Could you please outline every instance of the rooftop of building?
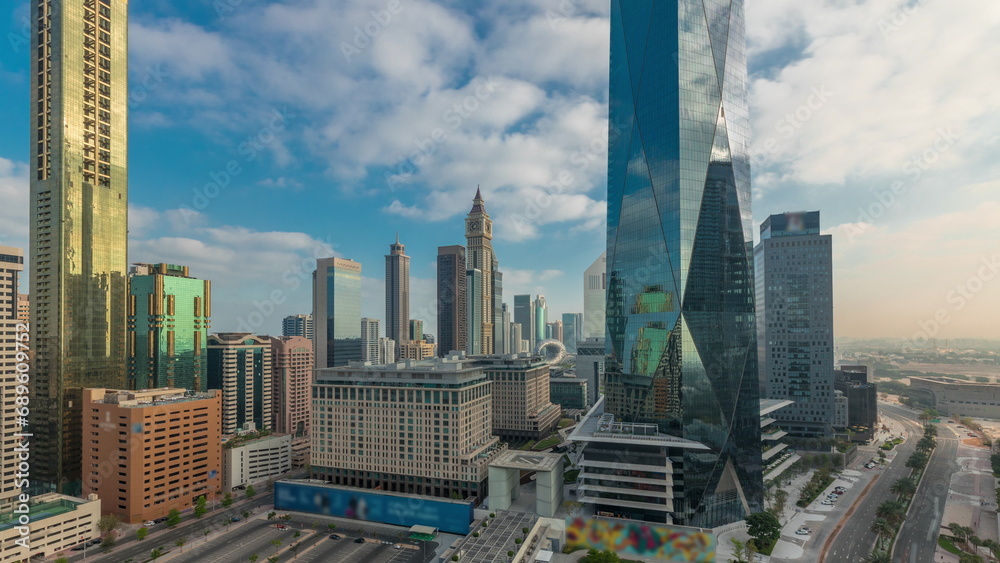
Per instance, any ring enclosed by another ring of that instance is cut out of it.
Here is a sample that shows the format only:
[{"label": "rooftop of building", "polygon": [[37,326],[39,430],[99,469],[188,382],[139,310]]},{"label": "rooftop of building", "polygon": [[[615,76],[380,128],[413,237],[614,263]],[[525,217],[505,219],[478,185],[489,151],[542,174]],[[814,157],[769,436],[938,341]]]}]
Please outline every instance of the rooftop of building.
[{"label": "rooftop of building", "polygon": [[[92,494],[87,500],[55,493],[46,493],[33,498],[29,506],[30,521],[35,523],[43,519],[54,517],[76,510],[81,505],[98,501],[98,497]],[[12,507],[8,510],[0,513],[0,531],[4,531],[19,525],[18,519],[20,515],[12,511],[16,508]]]},{"label": "rooftop of building", "polygon": [[290,437],[290,434],[271,433],[270,429],[264,429],[254,432],[248,432],[229,437],[223,438],[223,446],[230,449],[281,438]]},{"label": "rooftop of building", "polygon": [[191,279],[197,279],[189,276],[189,266],[161,263],[152,264],[150,263],[133,263],[129,273],[134,276],[151,275],[157,274],[161,275]]},{"label": "rooftop of building", "polygon": [[527,452],[519,450],[507,450],[498,456],[488,465],[492,466],[529,471],[541,471],[546,472],[555,470],[563,461],[563,454],[559,454],[532,452]]},{"label": "rooftop of building", "polygon": [[525,353],[514,355],[486,355],[466,356],[464,352],[451,351],[446,357],[432,357],[419,360],[404,360],[389,364],[380,364],[368,361],[351,362],[347,367],[323,368],[317,370],[317,378],[340,377],[347,373],[364,376],[370,374],[396,374],[401,376],[412,373],[460,373],[481,371],[485,368],[494,369],[500,367],[538,367],[546,365],[541,357]]},{"label": "rooftop of building", "polygon": [[[217,391],[201,392],[195,392],[180,388],[168,388],[163,388],[144,390],[127,390],[93,389],[95,399],[95,403],[115,405],[126,408],[141,408],[171,404],[183,402],[217,398]],[[103,398],[96,398],[100,391],[104,391]]]},{"label": "rooftop of building", "polygon": [[786,407],[794,403],[792,400],[772,399],[760,399],[760,413],[761,417]]},{"label": "rooftop of building", "polygon": [[660,433],[656,424],[623,422],[617,421],[612,413],[604,412],[605,400],[602,396],[568,437],[570,441],[599,442],[613,442],[703,450],[710,450],[708,446],[696,441]]},{"label": "rooftop of building", "polygon": [[[208,342],[209,346],[217,345],[243,345],[248,340],[255,341],[250,345],[257,346],[270,346],[270,337],[265,335],[256,335],[252,333],[233,333],[225,332],[223,333],[215,333],[208,335]],[[213,345],[213,339],[215,342]]]},{"label": "rooftop of building", "polygon": [[946,377],[928,376],[909,376],[911,383],[914,381],[924,381],[957,386],[971,387],[994,388],[1000,387],[1000,383],[977,382],[960,380]]}]

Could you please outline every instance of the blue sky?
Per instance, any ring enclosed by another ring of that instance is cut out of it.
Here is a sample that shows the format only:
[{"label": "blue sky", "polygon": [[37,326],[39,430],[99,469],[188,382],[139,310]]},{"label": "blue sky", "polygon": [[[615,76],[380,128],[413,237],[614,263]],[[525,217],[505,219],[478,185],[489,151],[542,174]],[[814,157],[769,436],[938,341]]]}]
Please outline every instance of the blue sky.
[{"label": "blue sky", "polygon": [[[478,183],[495,223],[495,244],[505,275],[505,293],[544,293],[552,315],[582,310],[582,273],[604,247],[608,25],[606,1],[520,0],[491,3],[448,1],[156,0],[130,3],[130,261],[164,261],[190,265],[193,274],[215,280],[214,330],[233,330],[272,301],[281,301],[256,330],[276,333],[282,315],[309,311],[308,277],[299,273],[314,255],[336,254],[363,262],[365,281],[364,315],[383,318],[384,255],[397,230],[412,259],[413,316],[433,325],[434,264],[437,245],[463,244],[463,221]],[[997,336],[1000,276],[989,267],[1000,250],[999,99],[993,69],[1000,58],[1000,3],[978,0],[958,11],[944,0],[829,2],[752,0],[746,9],[750,54],[756,224],[772,212],[820,208],[825,230],[835,236],[836,332],[844,336],[910,336],[922,330],[940,337]],[[28,55],[22,36],[29,3],[18,0],[0,10],[4,36],[0,57],[0,243],[27,247]]]}]

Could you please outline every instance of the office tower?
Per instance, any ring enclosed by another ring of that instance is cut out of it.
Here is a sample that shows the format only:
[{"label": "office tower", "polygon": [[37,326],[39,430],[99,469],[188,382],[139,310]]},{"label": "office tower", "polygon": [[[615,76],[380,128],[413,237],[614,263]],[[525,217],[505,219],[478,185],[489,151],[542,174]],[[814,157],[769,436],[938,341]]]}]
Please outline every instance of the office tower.
[{"label": "office tower", "polygon": [[386,337],[381,337],[378,342],[378,355],[376,363],[379,364],[390,364],[397,361],[397,356],[396,351],[397,347],[395,341]]},{"label": "office tower", "polygon": [[272,357],[269,337],[243,333],[220,333],[210,335],[208,341],[208,388],[222,390],[222,435],[231,435],[244,430],[258,430],[270,427],[272,420]]},{"label": "office tower", "polygon": [[428,343],[423,340],[412,340],[400,343],[398,360],[420,360],[433,357],[435,354],[435,347],[433,343]]},{"label": "office tower", "polygon": [[603,337],[583,340],[577,343],[576,361],[575,365],[577,377],[588,381],[588,404],[595,405],[603,393],[604,375],[604,365],[606,357],[605,339]]},{"label": "office tower", "polygon": [[[398,342],[410,339],[409,314],[409,302],[410,288],[409,283],[410,257],[405,255],[405,246],[399,242],[398,233],[395,242],[390,245],[390,255],[385,255],[386,329],[386,336]],[[420,338],[420,333],[413,338]]]},{"label": "office tower", "polygon": [[467,317],[467,354],[472,355],[483,354],[483,342],[482,331],[485,325],[481,320],[488,314],[484,307],[489,303],[480,298],[483,290],[482,278],[483,272],[477,269],[470,269],[466,271]]},{"label": "office tower", "polygon": [[456,245],[439,247],[437,259],[437,325],[438,350],[441,356],[447,355],[450,351],[467,351],[467,305],[466,254],[465,247]]},{"label": "office tower", "polygon": [[[469,333],[478,335],[480,343],[476,346],[469,342],[470,353],[493,354],[493,341],[494,307],[492,295],[494,281],[493,272],[495,257],[492,245],[492,221],[486,211],[481,193],[478,186],[473,205],[466,219],[467,257],[467,269],[480,271],[478,297],[474,307],[472,291],[468,292],[468,306],[470,310],[476,310],[479,314],[479,327],[469,327]],[[474,348],[478,352],[470,352]]]},{"label": "office tower", "polygon": [[200,394],[177,388],[138,390],[83,389],[84,423],[88,438],[85,453],[84,494],[97,494],[103,501],[103,512],[118,515],[125,523],[136,524],[167,515],[171,509],[183,510],[194,505],[201,495],[212,501],[221,491],[221,392],[217,389]]},{"label": "office tower", "polygon": [[312,341],[302,336],[287,336],[281,338],[269,337],[272,363],[271,378],[271,395],[272,411],[271,428],[275,433],[290,434],[295,439],[307,437],[309,433],[311,414],[311,399],[310,394],[314,366],[313,347]]},{"label": "office tower", "polygon": [[506,303],[502,303],[500,315],[498,322],[503,334],[502,339],[502,345],[495,344],[495,348],[499,347],[498,354],[507,354],[516,353],[512,346],[511,331],[511,313]]},{"label": "office tower", "polygon": [[533,348],[546,339],[547,334],[546,329],[548,323],[547,316],[547,305],[544,295],[538,295],[534,303],[534,315],[535,323],[534,332],[535,340],[532,344]]},{"label": "office tower", "polygon": [[361,343],[361,287],[362,265],[352,260],[337,258],[326,258],[317,260],[317,269],[313,274],[313,315],[314,323],[316,364],[318,368],[347,365],[350,361],[360,361],[362,356]]},{"label": "office tower", "polygon": [[510,332],[511,336],[511,347],[510,354],[517,354],[527,351],[523,349],[522,343],[523,341],[522,334],[522,325],[519,323],[512,323]]},{"label": "office tower", "polygon": [[29,322],[30,318],[30,301],[29,294],[23,294],[19,293],[17,296],[17,319],[23,322]]},{"label": "office tower", "polygon": [[[606,321],[608,336],[603,408],[606,415],[631,426],[632,432],[657,432],[655,457],[677,473],[667,486],[670,496],[621,507],[618,494],[589,488],[584,493],[597,507],[640,520],[670,521],[676,524],[711,528],[733,522],[763,509],[755,321],[752,269],[752,229],[743,1],[737,0],[668,0],[644,2],[612,1],[609,112],[607,283]],[[618,447],[623,455],[637,455],[645,448],[598,436],[593,452]]]},{"label": "office tower", "polygon": [[503,354],[507,344],[507,337],[505,329],[503,325],[503,316],[504,306],[502,300],[503,293],[502,288],[502,272],[499,271],[499,263],[494,255],[492,271],[492,288],[491,292],[492,300],[493,344],[493,353],[499,354]]},{"label": "office tower", "polygon": [[[868,367],[863,365],[842,365],[834,373],[834,388],[847,398],[847,427],[853,431],[852,440],[866,442],[873,438],[878,416],[877,393],[877,385],[868,378]],[[947,393],[941,393],[939,388],[936,397],[942,403],[947,403]],[[933,382],[930,386],[926,385],[926,380],[915,386],[924,387],[942,387]],[[977,401],[966,401],[967,404],[975,404]]]},{"label": "office tower", "polygon": [[211,312],[211,282],[191,277],[187,266],[160,264],[135,264],[130,271],[128,311],[128,389],[150,389],[166,387],[176,387],[197,391],[206,391],[207,343]]},{"label": "office tower", "polygon": [[589,407],[588,398],[588,380],[576,377],[550,377],[549,381],[551,402],[559,406],[563,409],[572,409],[585,410]]},{"label": "office tower", "polygon": [[410,339],[415,340],[419,340],[423,339],[424,334],[423,327],[423,320],[412,320],[412,318],[409,322],[409,329]]},{"label": "office tower", "polygon": [[606,281],[606,262],[607,252],[605,251],[594,263],[584,271],[584,322],[581,340],[593,338],[605,338]]},{"label": "office tower", "polygon": [[81,390],[85,387],[126,387],[127,240],[128,4],[126,0],[91,1],[71,3],[60,0],[31,1],[30,143],[31,257],[30,295],[33,300],[30,341],[33,347],[32,400],[29,423],[34,440],[32,446],[32,487],[77,494],[81,491]]},{"label": "office tower", "polygon": [[379,319],[361,318],[361,344],[362,350],[361,361],[379,362],[380,323]]},{"label": "office tower", "polygon": [[347,486],[449,498],[485,498],[488,464],[506,447],[491,432],[492,408],[491,383],[481,367],[471,360],[435,358],[409,364],[365,366],[318,370],[313,390],[312,478]]},{"label": "office tower", "polygon": [[566,348],[568,354],[575,354],[577,350],[577,343],[583,339],[582,329],[583,329],[583,313],[566,313],[562,314],[563,334],[562,341]]},{"label": "office tower", "polygon": [[549,364],[540,357],[536,356],[513,358],[496,355],[474,357],[475,365],[481,367],[492,382],[491,390],[493,403],[492,422],[493,434],[509,440],[541,439],[549,435],[557,426],[561,416],[560,408],[550,402],[549,376],[550,370]]},{"label": "office tower", "polygon": [[301,336],[314,341],[314,327],[313,316],[310,314],[300,314],[298,315],[291,315],[284,318],[282,325],[282,336]]},{"label": "office tower", "polygon": [[561,320],[558,320],[546,323],[546,339],[553,339],[562,342],[564,338],[564,328]]},{"label": "office tower", "polygon": [[758,356],[761,392],[765,398],[791,400],[795,403],[772,414],[784,430],[797,437],[831,437],[835,413],[833,339],[832,266],[832,236],[820,234],[820,212],[814,211],[770,215],[760,227],[760,241],[754,249]]},{"label": "office tower", "polygon": [[532,302],[530,295],[514,295],[514,322],[521,325],[522,334],[522,338],[528,341],[528,346],[533,347],[535,340],[535,330],[536,326],[535,321],[535,308]]},{"label": "office tower", "polygon": [[26,361],[18,362],[17,353],[30,349],[30,342],[24,342],[18,351],[19,334],[29,335],[18,316],[18,296],[19,278],[24,268],[23,249],[0,245],[0,400],[0,431],[0,473],[3,477],[0,487],[0,511],[15,500],[22,487],[15,487],[17,468],[19,461],[16,449],[21,440],[13,435],[21,431],[17,418],[15,399],[20,396],[26,400],[30,398],[26,392],[18,393],[17,387],[27,382],[28,375],[19,376],[22,372],[17,371],[17,363],[27,366]]}]

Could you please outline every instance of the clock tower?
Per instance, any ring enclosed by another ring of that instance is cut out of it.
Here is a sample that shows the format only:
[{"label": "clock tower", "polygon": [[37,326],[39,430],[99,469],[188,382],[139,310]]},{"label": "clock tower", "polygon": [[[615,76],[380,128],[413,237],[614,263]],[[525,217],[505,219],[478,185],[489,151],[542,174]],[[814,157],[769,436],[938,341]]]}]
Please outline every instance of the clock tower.
[{"label": "clock tower", "polygon": [[[486,211],[481,193],[478,186],[472,208],[466,218],[467,262],[469,270],[478,270],[482,273],[478,278],[482,291],[467,292],[469,302],[467,306],[470,312],[469,318],[477,318],[482,320],[475,326],[469,325],[469,348],[483,354],[494,354],[494,336],[493,329],[494,323],[493,290],[494,281],[493,268],[495,257],[492,246],[492,221]],[[473,344],[473,337],[479,342],[478,350]]]}]

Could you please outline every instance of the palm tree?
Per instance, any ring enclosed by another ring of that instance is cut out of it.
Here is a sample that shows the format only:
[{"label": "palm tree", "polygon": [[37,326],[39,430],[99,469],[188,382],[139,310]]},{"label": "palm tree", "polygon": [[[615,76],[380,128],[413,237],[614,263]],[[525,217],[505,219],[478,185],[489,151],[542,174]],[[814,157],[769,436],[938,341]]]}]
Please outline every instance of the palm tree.
[{"label": "palm tree", "polygon": [[928,436],[924,436],[917,442],[916,446],[918,450],[923,451],[930,451],[935,447],[936,443],[932,437]]},{"label": "palm tree", "polygon": [[893,525],[897,524],[903,520],[905,516],[905,511],[902,503],[895,500],[890,500],[884,502],[876,508],[876,516],[879,518],[883,518]]},{"label": "palm tree", "polygon": [[954,522],[948,524],[947,527],[951,532],[953,536],[956,540],[964,543],[966,538],[965,528],[959,524]]},{"label": "palm tree", "polygon": [[888,551],[878,550],[880,551],[874,551],[867,556],[864,563],[891,563],[891,559]]},{"label": "palm tree", "polygon": [[985,544],[985,541],[975,535],[971,535],[968,539],[969,543],[976,547],[975,553],[979,554],[979,548]]},{"label": "palm tree", "polygon": [[917,486],[913,478],[909,477],[899,478],[892,486],[891,491],[894,494],[906,497],[909,497],[915,494]]},{"label": "palm tree", "polygon": [[887,538],[892,536],[895,530],[892,524],[884,518],[877,518],[873,523],[870,529],[874,533],[881,538],[883,537]]},{"label": "palm tree", "polygon": [[938,431],[937,426],[933,425],[928,425],[924,427],[924,432],[926,436],[934,437],[938,436]]},{"label": "palm tree", "polygon": [[984,540],[982,545],[988,549],[992,554],[994,558],[1000,558],[1000,543],[989,539]]},{"label": "palm tree", "polygon": [[273,546],[274,546],[275,550],[275,555],[282,544],[281,540],[275,539],[270,541]]}]

